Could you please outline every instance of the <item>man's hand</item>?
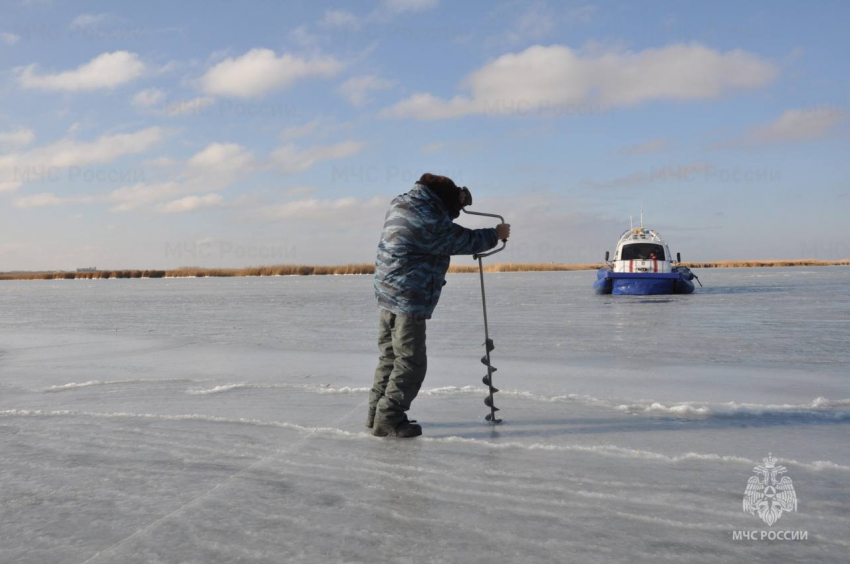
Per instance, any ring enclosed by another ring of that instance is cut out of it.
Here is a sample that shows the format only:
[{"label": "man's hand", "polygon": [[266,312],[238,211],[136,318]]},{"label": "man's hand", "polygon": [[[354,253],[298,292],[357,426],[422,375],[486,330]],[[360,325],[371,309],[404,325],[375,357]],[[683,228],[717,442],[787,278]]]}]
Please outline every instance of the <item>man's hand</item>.
[{"label": "man's hand", "polygon": [[496,226],[497,233],[498,240],[507,240],[510,236],[511,227],[510,224],[503,223]]}]

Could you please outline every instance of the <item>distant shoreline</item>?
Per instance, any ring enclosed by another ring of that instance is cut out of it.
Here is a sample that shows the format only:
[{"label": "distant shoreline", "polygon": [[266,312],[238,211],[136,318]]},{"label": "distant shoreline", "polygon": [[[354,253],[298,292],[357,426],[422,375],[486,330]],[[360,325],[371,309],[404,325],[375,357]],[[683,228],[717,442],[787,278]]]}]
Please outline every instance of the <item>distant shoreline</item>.
[{"label": "distant shoreline", "polygon": [[[263,266],[243,268],[184,268],[161,270],[124,270],[16,272],[0,273],[0,280],[110,279],[131,278],[192,278],[217,277],[284,276],[349,275],[369,275],[374,273],[374,263],[356,263],[336,266],[292,265]],[[777,267],[840,266],[850,266],[850,259],[830,261],[807,259],[799,260],[764,260],[742,261],[682,262],[683,266],[691,268],[744,268]],[[497,263],[484,266],[486,272],[533,272],[595,270],[601,267],[602,263],[571,264],[567,263]],[[451,265],[449,273],[473,273],[479,271],[476,265]]]}]

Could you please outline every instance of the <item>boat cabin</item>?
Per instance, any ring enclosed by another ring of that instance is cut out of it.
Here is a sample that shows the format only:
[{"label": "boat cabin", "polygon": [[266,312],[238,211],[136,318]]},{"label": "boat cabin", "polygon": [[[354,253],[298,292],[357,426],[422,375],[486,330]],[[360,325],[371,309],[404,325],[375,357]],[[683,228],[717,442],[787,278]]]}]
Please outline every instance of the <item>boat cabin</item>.
[{"label": "boat cabin", "polygon": [[656,231],[642,227],[627,230],[621,237],[616,248],[613,260],[613,272],[634,272],[667,273],[671,272],[673,261],[668,246]]}]

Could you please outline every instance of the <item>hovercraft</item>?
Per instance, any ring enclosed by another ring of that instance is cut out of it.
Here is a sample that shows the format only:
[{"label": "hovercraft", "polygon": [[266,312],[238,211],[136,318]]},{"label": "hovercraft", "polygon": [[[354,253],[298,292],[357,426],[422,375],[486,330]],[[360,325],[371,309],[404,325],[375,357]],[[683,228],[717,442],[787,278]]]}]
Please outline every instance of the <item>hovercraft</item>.
[{"label": "hovercraft", "polygon": [[687,267],[681,266],[681,255],[677,252],[676,261],[673,261],[667,245],[658,232],[644,227],[642,220],[640,228],[632,228],[623,233],[618,242],[613,261],[609,260],[609,252],[605,253],[606,265],[598,270],[594,288],[597,294],[634,295],[690,294],[695,290],[693,279],[699,280]]}]

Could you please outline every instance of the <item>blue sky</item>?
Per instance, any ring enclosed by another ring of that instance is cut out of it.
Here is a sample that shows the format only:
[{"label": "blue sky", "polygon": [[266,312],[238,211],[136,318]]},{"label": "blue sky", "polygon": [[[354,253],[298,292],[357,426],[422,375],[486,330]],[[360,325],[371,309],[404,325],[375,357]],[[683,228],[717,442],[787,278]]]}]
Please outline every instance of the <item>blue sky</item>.
[{"label": "blue sky", "polygon": [[848,199],[848,42],[845,29],[850,7],[839,1],[802,5],[795,2],[448,2],[444,0],[374,0],[359,2],[78,2],[3,0],[0,37],[0,270],[255,265],[287,262],[328,263],[372,261],[386,205],[425,171],[445,173],[472,190],[478,210],[503,213],[514,226],[514,238],[504,260],[586,262],[599,260],[643,205],[647,218],[687,260],[850,257],[850,239],[844,226]]}]

